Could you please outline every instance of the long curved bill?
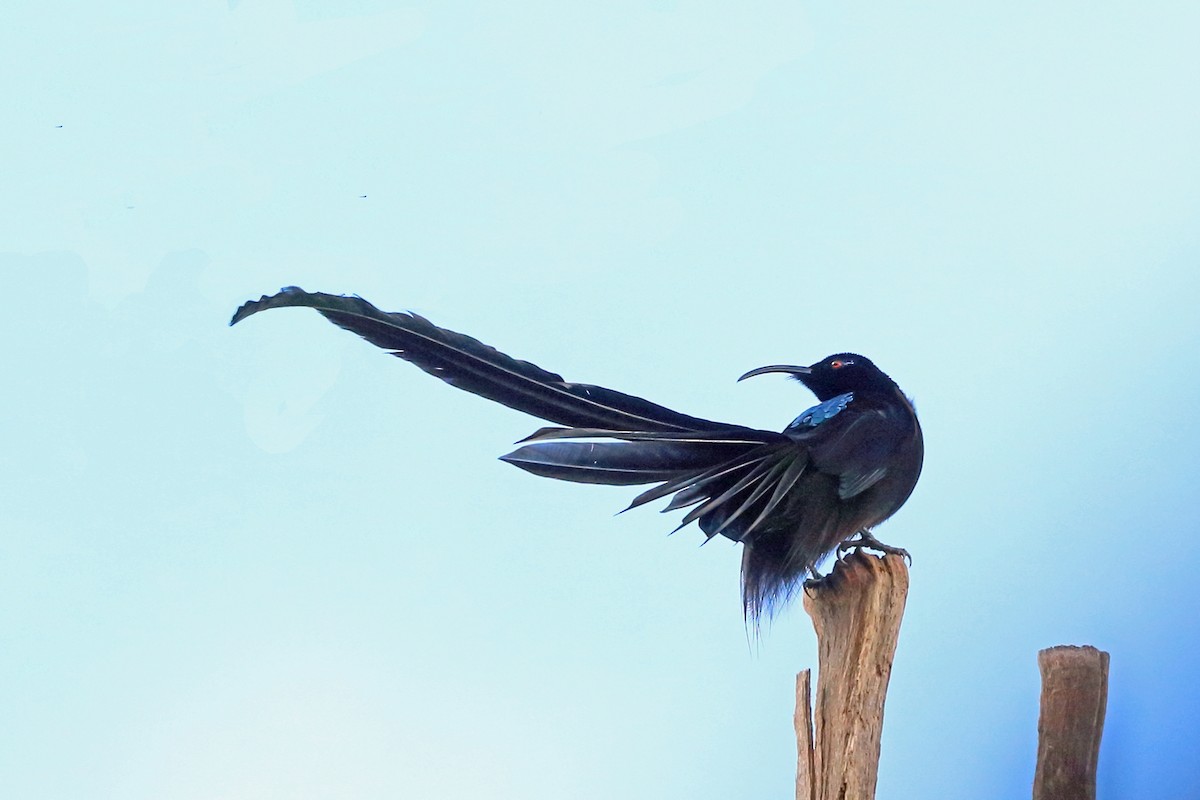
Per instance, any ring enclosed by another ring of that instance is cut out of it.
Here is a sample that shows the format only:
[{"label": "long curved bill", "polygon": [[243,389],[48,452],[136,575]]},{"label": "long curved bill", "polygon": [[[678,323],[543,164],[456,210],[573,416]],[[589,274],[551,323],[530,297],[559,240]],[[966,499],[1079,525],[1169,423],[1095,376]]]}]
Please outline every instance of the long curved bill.
[{"label": "long curved bill", "polygon": [[757,368],[747,372],[738,378],[739,382],[748,378],[769,373],[785,373],[795,375],[806,375],[812,372],[811,367],[788,365],[770,365]]}]

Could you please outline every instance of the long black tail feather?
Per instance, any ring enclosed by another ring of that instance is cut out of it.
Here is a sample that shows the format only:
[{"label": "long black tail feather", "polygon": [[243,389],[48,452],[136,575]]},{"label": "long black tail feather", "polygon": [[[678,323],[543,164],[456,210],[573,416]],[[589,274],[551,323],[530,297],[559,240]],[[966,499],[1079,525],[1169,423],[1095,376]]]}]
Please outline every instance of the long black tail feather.
[{"label": "long black tail feather", "polygon": [[526,445],[504,456],[500,459],[540,476],[576,482],[617,485],[633,485],[668,480],[706,468],[715,458],[723,460],[729,457],[729,448],[712,447],[700,448],[693,445],[656,442],[549,442]]},{"label": "long black tail feather", "polygon": [[559,375],[507,355],[466,335],[442,328],[413,313],[386,313],[359,297],[307,292],[297,287],[285,287],[280,293],[243,304],[231,318],[231,325],[261,311],[281,307],[307,307],[316,310],[333,323],[360,336],[451,385],[537,417],[563,425],[614,430],[681,431],[727,430],[738,427],[689,416],[637,397],[601,387],[567,382]]}]

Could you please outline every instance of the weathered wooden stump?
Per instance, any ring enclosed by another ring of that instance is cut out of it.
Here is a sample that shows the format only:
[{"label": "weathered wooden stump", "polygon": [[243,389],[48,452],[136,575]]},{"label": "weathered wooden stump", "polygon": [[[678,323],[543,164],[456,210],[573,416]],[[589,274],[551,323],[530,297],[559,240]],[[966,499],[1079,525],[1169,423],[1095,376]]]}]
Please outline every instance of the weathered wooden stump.
[{"label": "weathered wooden stump", "polygon": [[1090,646],[1067,646],[1063,645],[1039,651],[1038,661],[1042,677],[1042,689],[1038,733],[1038,753],[1032,800],[1095,800],[1098,759],[1106,709],[1109,662],[1109,654]]},{"label": "weathered wooden stump", "polygon": [[804,607],[812,619],[818,639],[818,676],[815,707],[810,702],[811,682],[808,670],[798,674],[795,722],[798,746],[796,800],[871,800],[875,796],[884,705],[909,584],[908,568],[903,558],[893,555],[878,557],[856,552],[836,564],[828,578],[805,589]]}]

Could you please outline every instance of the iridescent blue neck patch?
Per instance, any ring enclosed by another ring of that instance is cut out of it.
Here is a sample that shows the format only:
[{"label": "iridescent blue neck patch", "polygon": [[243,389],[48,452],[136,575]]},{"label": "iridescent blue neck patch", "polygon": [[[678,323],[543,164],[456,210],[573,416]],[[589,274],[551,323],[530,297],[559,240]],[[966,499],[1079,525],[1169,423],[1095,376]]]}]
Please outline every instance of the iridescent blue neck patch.
[{"label": "iridescent blue neck patch", "polygon": [[845,408],[853,400],[854,394],[850,392],[836,396],[806,410],[788,425],[789,430],[814,428],[835,416]]}]

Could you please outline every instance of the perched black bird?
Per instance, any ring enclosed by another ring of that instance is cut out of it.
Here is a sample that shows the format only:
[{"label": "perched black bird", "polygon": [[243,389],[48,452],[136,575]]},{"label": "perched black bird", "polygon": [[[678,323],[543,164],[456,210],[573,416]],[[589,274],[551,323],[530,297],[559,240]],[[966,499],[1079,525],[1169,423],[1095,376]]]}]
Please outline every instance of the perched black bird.
[{"label": "perched black bird", "polygon": [[578,482],[625,485],[659,484],[635,497],[629,509],[674,494],[665,511],[693,506],[678,528],[696,521],[710,539],[719,534],[744,544],[742,567],[743,600],[748,619],[755,620],[786,600],[829,552],[860,546],[902,553],[877,542],[869,531],[899,509],[914,489],[922,467],[923,439],[913,406],[892,380],[865,357],[848,353],[834,354],[810,366],[765,366],[746,373],[740,379],[773,372],[787,373],[810,389],[819,401],[778,433],[690,417],[634,396],[593,385],[573,383],[527,362],[516,360],[468,336],[438,327],[414,313],[384,313],[361,298],[313,293],[289,286],[278,294],[245,303],[233,316],[230,325],[264,309],[289,306],[311,307],[333,322],[454,386],[559,425],[538,430],[502,459],[537,475]]}]

